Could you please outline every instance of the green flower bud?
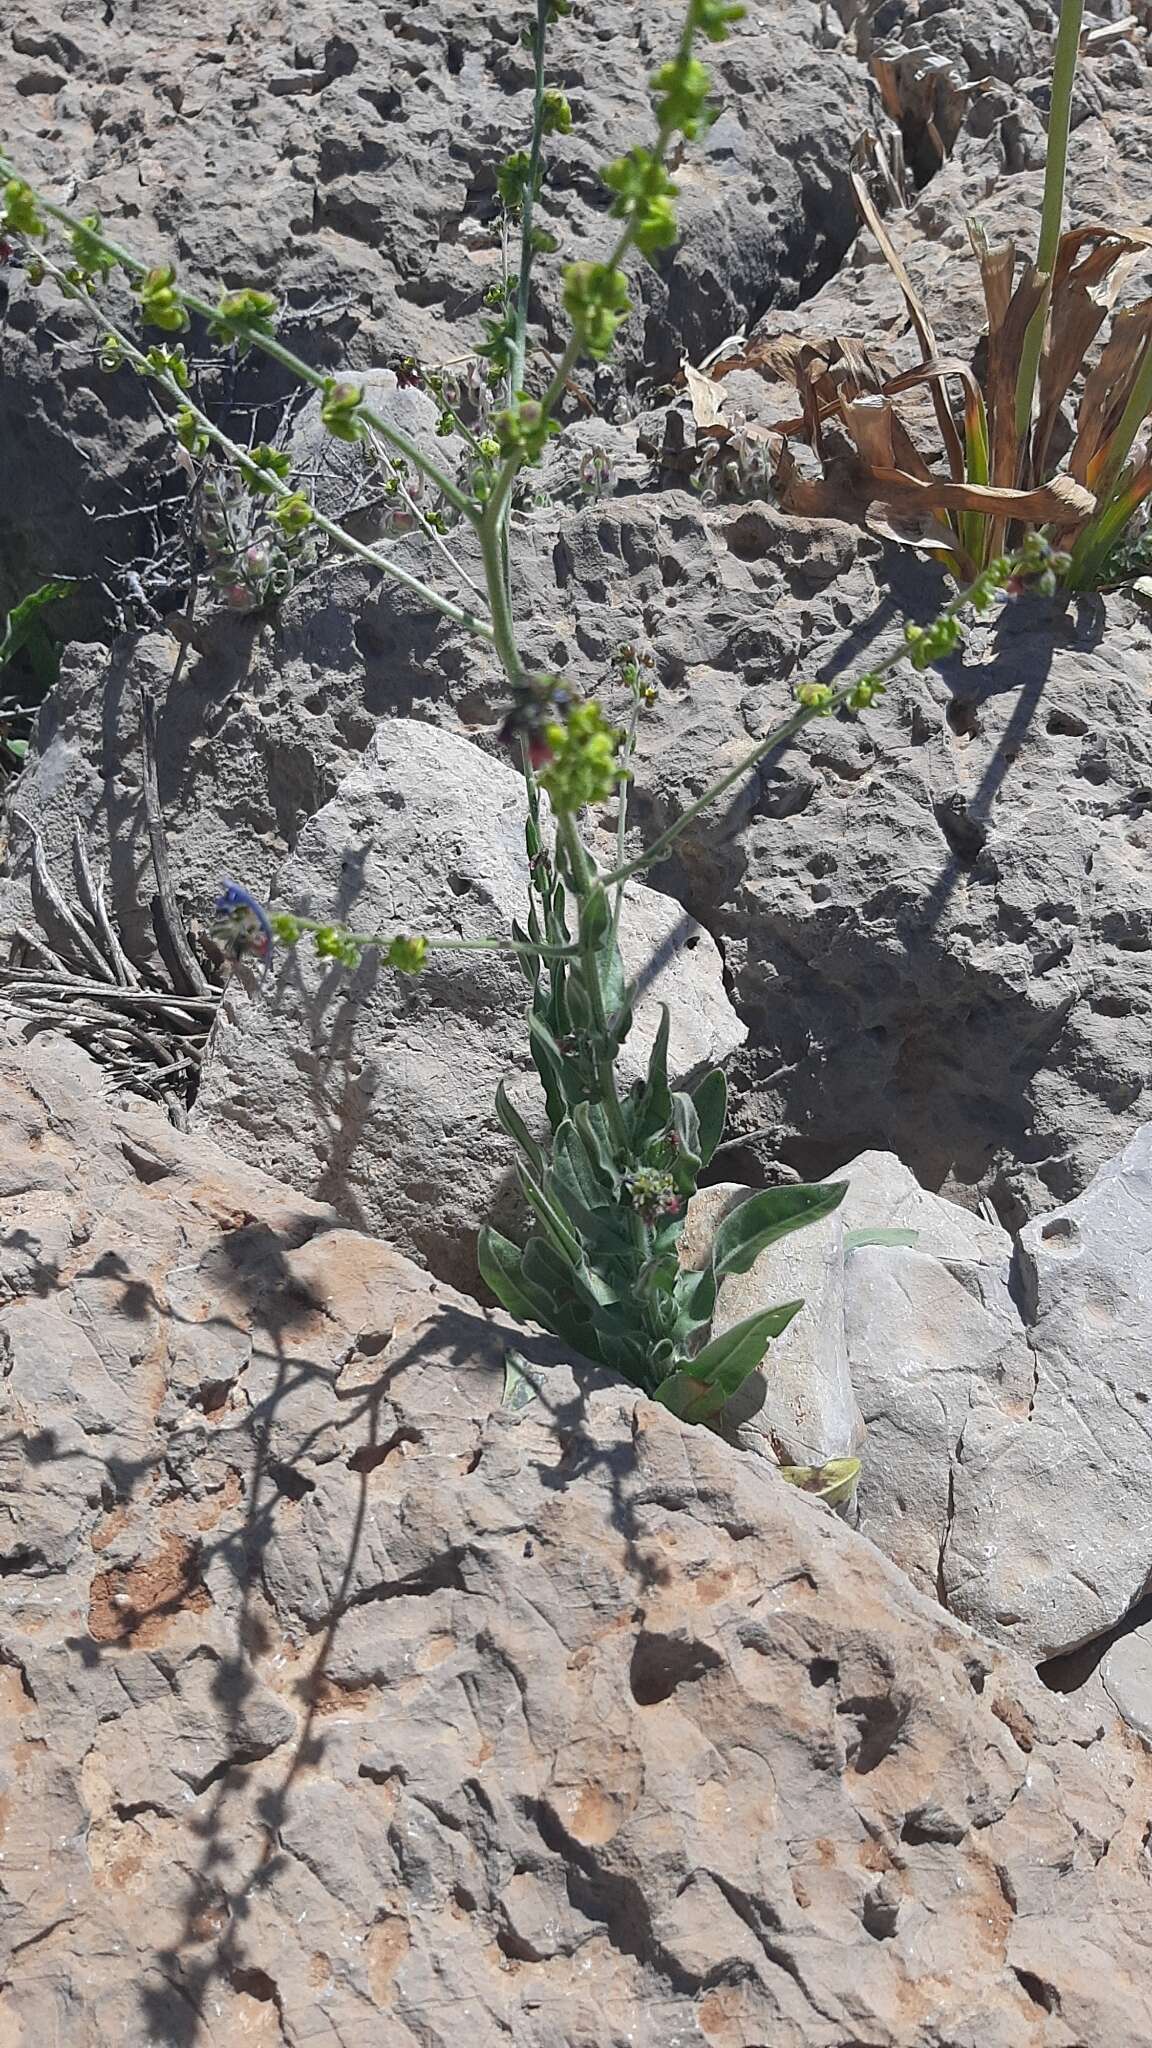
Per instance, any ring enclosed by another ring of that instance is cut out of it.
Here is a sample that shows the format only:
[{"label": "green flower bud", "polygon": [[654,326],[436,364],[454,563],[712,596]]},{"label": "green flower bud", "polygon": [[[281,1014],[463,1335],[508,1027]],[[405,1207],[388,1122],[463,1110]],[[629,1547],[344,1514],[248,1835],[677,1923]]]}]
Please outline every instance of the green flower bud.
[{"label": "green flower bud", "polygon": [[677,226],[673,203],[678,189],[652,150],[639,146],[606,166],[602,174],[605,182],[617,195],[612,208],[614,216],[633,221],[636,242],[642,253],[650,256],[659,248],[670,246],[676,240]]},{"label": "green flower bud", "polygon": [[106,336],[101,344],[98,360],[100,369],[110,375],[123,366],[125,359],[124,345],[118,335],[110,333]]},{"label": "green flower bud", "polygon": [[89,280],[109,275],[117,266],[118,259],[107,250],[101,235],[101,222],[98,214],[94,213],[83,218],[71,231],[70,244],[75,261],[75,269],[82,278]]},{"label": "green flower bud", "polygon": [[693,34],[700,33],[715,44],[727,39],[731,24],[743,18],[747,8],[737,0],[692,0],[690,11],[690,29]]},{"label": "green flower bud", "polygon": [[612,347],[617,327],[632,309],[623,271],[602,263],[579,262],[568,266],[565,273],[564,304],[569,317],[581,335],[585,348],[594,358],[604,358]]},{"label": "green flower bud", "polygon": [[347,442],[355,442],[362,438],[363,428],[357,417],[364,400],[363,388],[346,381],[331,379],[325,384],[321,412],[322,423],[333,436]]},{"label": "green flower bud", "polygon": [[544,134],[558,133],[567,134],[571,131],[573,120],[570,104],[563,93],[555,89],[546,89],[543,98],[542,129]]},{"label": "green flower bud", "polygon": [[820,716],[830,716],[835,692],[830,685],[815,683],[803,683],[796,687],[794,694],[798,703],[804,708]]},{"label": "green flower bud", "polygon": [[271,519],[285,536],[290,539],[298,537],[313,523],[314,512],[303,492],[297,491],[286,497],[278,498],[270,514]]},{"label": "green flower bud", "polygon": [[290,913],[273,913],[270,918],[271,928],[276,938],[286,945],[294,945],[298,943],[303,934],[304,928],[299,919]]},{"label": "green flower bud", "polygon": [[560,427],[544,410],[541,404],[534,400],[522,400],[517,407],[500,412],[492,421],[498,452],[507,459],[515,457],[522,462],[537,461],[549,437],[561,431]]},{"label": "green flower bud", "polygon": [[915,670],[922,671],[935,662],[947,658],[960,645],[962,630],[958,617],[943,615],[924,628],[910,623],[906,624],[904,634],[907,654]]},{"label": "green flower bud", "polygon": [[171,350],[161,345],[155,345],[146,352],[143,363],[133,365],[138,375],[169,376],[182,391],[187,389],[191,377],[182,345]]},{"label": "green flower bud", "polygon": [[539,778],[558,812],[572,812],[607,800],[620,782],[619,752],[624,735],[608,723],[599,704],[594,700],[572,706],[565,721],[547,725],[542,736],[549,756]]},{"label": "green flower bud", "polygon": [[254,494],[264,496],[275,495],[269,478],[284,480],[288,477],[291,467],[291,457],[287,451],[274,449],[266,444],[260,444],[252,449],[247,465],[243,465],[243,472],[249,488]]},{"label": "green flower bud", "polygon": [[506,210],[512,214],[518,213],[522,208],[528,188],[531,168],[531,160],[528,151],[519,150],[507,158],[498,166],[496,174],[497,191]]},{"label": "green flower bud", "polygon": [[137,286],[144,323],[166,331],[181,332],[188,329],[190,322],[175,284],[175,273],[172,265],[154,266]]},{"label": "green flower bud", "polygon": [[338,926],[321,926],[314,931],[313,940],[317,956],[322,959],[332,959],[340,964],[353,969],[358,966],[361,952],[365,942]]},{"label": "green flower bud", "polygon": [[38,209],[34,193],[24,180],[12,178],[3,186],[3,207],[0,213],[0,227],[28,236],[42,237],[46,232],[46,224]]},{"label": "green flower bud", "polygon": [[181,406],[175,415],[173,425],[177,441],[194,457],[201,458],[207,453],[211,443],[198,415],[188,406]]},{"label": "green flower bud", "polygon": [[420,972],[424,965],[428,947],[427,938],[400,936],[391,941],[386,953],[387,964],[401,972],[412,974]]},{"label": "green flower bud", "polygon": [[858,711],[870,708],[876,698],[885,692],[886,684],[879,675],[868,673],[859,680],[852,691],[847,701],[850,708]]},{"label": "green flower bud", "polygon": [[705,66],[689,56],[680,55],[656,71],[650,82],[656,101],[656,112],[661,131],[678,132],[690,140],[696,136],[706,117],[708,92],[711,86],[711,77]]},{"label": "green flower bud", "polygon": [[269,334],[277,311],[277,302],[271,294],[252,288],[242,288],[223,295],[210,325],[210,332],[215,339],[225,342],[236,340],[242,341],[253,332]]}]

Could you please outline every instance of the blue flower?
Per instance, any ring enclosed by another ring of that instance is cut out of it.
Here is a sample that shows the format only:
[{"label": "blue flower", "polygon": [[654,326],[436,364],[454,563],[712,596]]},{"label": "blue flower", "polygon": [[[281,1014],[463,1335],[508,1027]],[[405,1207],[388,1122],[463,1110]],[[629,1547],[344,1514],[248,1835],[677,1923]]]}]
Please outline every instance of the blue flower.
[{"label": "blue flower", "polygon": [[266,964],[271,960],[273,942],[273,932],[267,913],[261,903],[239,885],[230,882],[223,885],[215,903],[216,919],[214,935],[235,960],[253,953]]}]

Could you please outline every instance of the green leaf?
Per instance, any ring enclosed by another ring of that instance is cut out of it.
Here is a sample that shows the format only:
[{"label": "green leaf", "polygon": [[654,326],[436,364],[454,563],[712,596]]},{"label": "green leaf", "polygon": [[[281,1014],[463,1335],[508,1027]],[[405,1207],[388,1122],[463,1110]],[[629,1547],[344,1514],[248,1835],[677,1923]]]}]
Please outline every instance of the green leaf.
[{"label": "green leaf", "polygon": [[585,1212],[605,1210],[610,1206],[611,1187],[606,1187],[594,1161],[589,1155],[583,1138],[572,1120],[566,1120],[555,1135],[551,1173],[559,1198],[563,1201],[570,1199]]},{"label": "green leaf", "polygon": [[[671,1096],[672,1126],[677,1142],[677,1166],[688,1169],[688,1186],[693,1187],[702,1165],[698,1117],[692,1097],[685,1093],[677,1092]],[[677,1171],[677,1184],[681,1184],[682,1175]]]},{"label": "green leaf", "polygon": [[699,1144],[702,1166],[708,1165],[722,1137],[727,1113],[727,1084],[724,1072],[716,1067],[704,1077],[692,1093],[699,1126]]},{"label": "green leaf", "polygon": [[710,1323],[714,1312],[717,1289],[716,1273],[710,1266],[699,1272],[683,1272],[677,1277],[676,1288],[681,1316],[688,1330],[694,1330]]},{"label": "green leaf", "polygon": [[48,688],[55,679],[58,668],[58,657],[38,615],[47,606],[60,600],[73,588],[75,579],[55,579],[47,582],[18,602],[8,614],[0,641],[0,669],[26,647],[39,683]]},{"label": "green leaf", "polygon": [[519,1414],[536,1398],[540,1390],[538,1385],[529,1375],[526,1361],[520,1353],[507,1348],[504,1354],[504,1383],[500,1407],[514,1414]]},{"label": "green leaf", "polygon": [[478,1263],[482,1279],[509,1314],[519,1321],[541,1322],[541,1304],[533,1289],[526,1285],[522,1271],[523,1255],[519,1248],[493,1228],[486,1226],[479,1232],[477,1250]]},{"label": "green leaf", "polygon": [[[512,937],[521,947],[540,942],[541,935],[534,909],[530,909],[529,918],[529,929],[525,930],[517,921],[513,920],[511,925]],[[541,965],[539,957],[524,951],[515,955],[517,963],[531,987],[535,989],[540,977]],[[531,928],[535,921],[536,929]]]},{"label": "green leaf", "polygon": [[631,1119],[634,1142],[638,1146],[665,1130],[671,1117],[671,1099],[668,1082],[667,1059],[671,1019],[668,1005],[662,1005],[659,1024],[650,1053],[646,1080],[637,1093]]},{"label": "green leaf", "polygon": [[23,763],[27,755],[29,743],[27,739],[13,738],[0,739],[0,746],[19,763]]},{"label": "green leaf", "polygon": [[577,1233],[572,1229],[558,1206],[518,1161],[517,1176],[521,1190],[541,1225],[546,1237],[560,1255],[568,1261],[575,1272],[584,1262],[584,1250]]},{"label": "green leaf", "polygon": [[545,1170],[545,1158],[541,1147],[532,1134],[520,1113],[510,1099],[505,1083],[502,1079],[497,1086],[495,1102],[496,1114],[503,1129],[522,1149],[534,1174],[542,1180]]},{"label": "green leaf", "polygon": [[763,1361],[769,1343],[785,1329],[804,1303],[795,1301],[759,1312],[737,1324],[707,1345],[696,1357],[669,1376],[656,1390],[655,1398],[684,1420],[702,1421],[719,1412]]},{"label": "green leaf", "polygon": [[835,1211],[847,1191],[847,1183],[821,1184],[774,1188],[762,1191],[729,1212],[717,1228],[712,1251],[712,1264],[718,1281],[727,1274],[747,1272],[764,1249],[784,1236]]},{"label": "green leaf", "polygon": [[572,1118],[588,1153],[605,1185],[615,1191],[618,1185],[618,1176],[615,1170],[606,1114],[602,1105],[579,1102],[573,1109]]},{"label": "green leaf", "polygon": [[582,1299],[575,1270],[549,1239],[533,1233],[524,1248],[522,1270],[523,1280],[548,1307],[550,1319],[574,1315],[586,1321],[591,1315],[591,1300]]},{"label": "green leaf", "polygon": [[553,1130],[557,1129],[569,1110],[568,1093],[571,1082],[570,1066],[550,1030],[537,1012],[529,1017],[529,1040],[532,1056],[544,1089],[549,1120]]},{"label": "green leaf", "polygon": [[580,941],[591,950],[598,950],[611,926],[611,914],[606,894],[601,883],[597,881],[593,884],[584,900],[580,914]]},{"label": "green leaf", "polygon": [[910,1228],[870,1228],[866,1227],[846,1232],[844,1239],[844,1249],[846,1253],[865,1246],[914,1247],[919,1239],[920,1231]]}]

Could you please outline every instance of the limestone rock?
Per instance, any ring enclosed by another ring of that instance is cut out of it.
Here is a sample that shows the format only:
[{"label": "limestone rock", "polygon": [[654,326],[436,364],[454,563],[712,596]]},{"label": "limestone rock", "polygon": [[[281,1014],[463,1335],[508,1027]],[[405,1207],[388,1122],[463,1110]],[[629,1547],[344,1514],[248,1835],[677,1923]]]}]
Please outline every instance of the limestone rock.
[{"label": "limestone rock", "polygon": [[1152,1747],[1152,1633],[1146,1624],[1122,1637],[1108,1649],[1099,1667],[1099,1678],[1106,1692],[1124,1720]]},{"label": "limestone rock", "polygon": [[1146,1126],[1077,1200],[1027,1226],[1020,1243],[1033,1372],[1025,1425],[1006,1426],[989,1412],[974,1414],[966,1427],[957,1477],[957,1511],[949,1546],[952,1605],[965,1614],[974,1581],[1014,1638],[1044,1656],[1071,1649],[1107,1631],[1145,1591],[1152,1568],[1152,1547],[1146,1506],[1152,1475],[1152,1128]]},{"label": "limestone rock", "polygon": [[[5,1823],[0,1955],[5,2043],[197,2048],[318,2040],[490,2048],[648,2048],[884,2042],[888,2048],[1144,2048],[1152,2028],[1147,1914],[1152,1760],[1093,1706],[1053,1697],[1011,1652],[987,1646],[925,1599],[868,1543],[743,1454],[462,1299],[326,1209],[141,1108],[109,1105],[93,1067],[60,1041],[0,1042],[0,1115],[35,1135],[40,1171],[2,1197],[4,1240],[60,1246],[55,1268],[19,1286],[8,1313],[50,1310],[77,1323],[122,1401],[111,1430],[94,1431],[92,1363],[73,1408],[92,1474],[70,1462],[71,1440],[26,1436],[14,1511],[34,1526],[65,1511],[52,1472],[76,1472],[62,1547],[5,1561],[0,1685]],[[224,1391],[195,1383],[188,1364],[190,1327],[219,1340]],[[518,1414],[501,1407],[509,1340],[540,1389]],[[43,1386],[57,1429],[73,1414],[67,1372]]]},{"label": "limestone rock", "polygon": [[[433,954],[420,977],[400,977],[369,956],[354,974],[315,960],[303,945],[266,981],[234,981],[216,1026],[195,1117],[237,1151],[425,1260],[441,1276],[467,1285],[475,1278],[474,1236],[481,1223],[508,1217],[514,1148],[495,1122],[496,1085],[507,1078],[522,1111],[538,1123],[543,1102],[527,1060],[525,981],[514,957],[489,953]],[[438,932],[468,938],[505,938],[527,907],[524,782],[512,768],[461,739],[414,721],[382,721],[364,758],[307,828],[276,884],[277,899],[302,914],[345,921],[360,931]],[[627,895],[620,937],[625,969],[641,994],[622,1066],[626,1079],[644,1072],[663,1002],[671,1008],[670,1071],[686,1080],[725,1060],[744,1035],[725,994],[715,943],[670,900],[638,885]]]}]

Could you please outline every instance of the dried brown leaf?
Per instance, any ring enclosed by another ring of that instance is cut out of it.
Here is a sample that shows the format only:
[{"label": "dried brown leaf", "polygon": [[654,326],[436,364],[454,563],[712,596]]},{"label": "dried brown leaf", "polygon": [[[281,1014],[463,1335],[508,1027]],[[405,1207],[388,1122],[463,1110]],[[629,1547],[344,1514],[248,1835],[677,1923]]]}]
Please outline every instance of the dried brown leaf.
[{"label": "dried brown leaf", "polygon": [[[807,363],[811,351],[823,358],[837,389],[844,383],[853,383],[857,391],[876,390],[895,367],[888,353],[849,336],[791,335],[775,337],[753,337],[741,351],[728,353],[710,366],[712,376],[723,376],[736,369],[753,369],[768,381],[785,382],[798,389],[802,358]],[[827,402],[835,403],[835,391],[831,391]]]},{"label": "dried brown leaf", "polygon": [[694,367],[685,360],[682,365],[698,435],[706,434],[715,439],[731,432],[729,423],[722,417],[727,395],[721,384]]},{"label": "dried brown leaf", "polygon": [[[937,357],[938,351],[933,330],[904,264],[875,208],[862,172],[868,157],[868,144],[875,141],[866,135],[856,147],[852,183],[858,206],[900,288],[921,348],[922,360],[926,363]],[[964,475],[964,453],[962,441],[952,417],[943,380],[934,379],[930,387],[933,403],[950,472],[959,481]]]},{"label": "dried brown leaf", "polygon": [[1121,269],[1126,271],[1139,251],[1152,249],[1152,230],[1133,226],[1116,229],[1100,223],[1087,223],[1062,235],[1053,280],[1049,331],[1041,365],[1038,416],[1032,442],[1032,474],[1037,478],[1044,476],[1052,436],[1060,410],[1091,345],[1103,325],[1119,278],[1108,293],[1100,295],[1094,289]]},{"label": "dried brown leaf", "polygon": [[970,579],[976,569],[959,550],[953,530],[926,514],[898,514],[878,499],[866,507],[864,523],[868,530],[881,538],[934,554],[947,553],[957,558],[958,571]]},{"label": "dried brown leaf", "polygon": [[1047,485],[1026,491],[935,479],[925,482],[900,471],[875,468],[868,471],[873,496],[894,509],[924,512],[974,512],[1005,521],[1023,521],[1066,528],[1080,523],[1095,511],[1095,498],[1085,487],[1062,475]]},{"label": "dried brown leaf", "polygon": [[1069,473],[1080,482],[1090,486],[1106,460],[1109,441],[1119,422],[1152,329],[1152,297],[1114,316],[1111,333],[1098,362],[1086,379],[1078,413],[1077,434],[1068,462]]}]

